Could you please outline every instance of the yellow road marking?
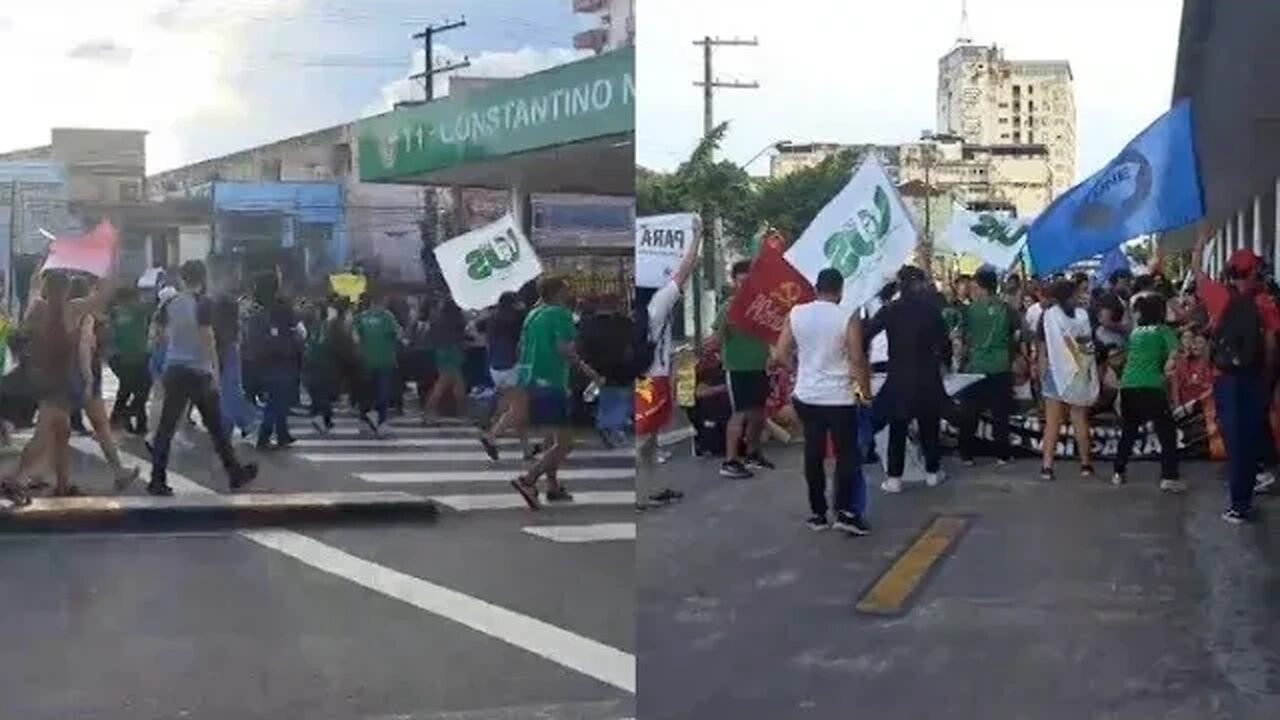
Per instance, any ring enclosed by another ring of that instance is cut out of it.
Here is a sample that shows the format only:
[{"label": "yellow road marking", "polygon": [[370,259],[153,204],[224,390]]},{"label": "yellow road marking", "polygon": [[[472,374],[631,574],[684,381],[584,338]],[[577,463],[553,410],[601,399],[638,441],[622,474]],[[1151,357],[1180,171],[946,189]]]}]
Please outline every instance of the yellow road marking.
[{"label": "yellow road marking", "polygon": [[911,597],[926,577],[931,569],[957,541],[971,520],[962,516],[937,516],[912,544],[859,600],[855,610],[863,613],[882,615],[896,615],[902,613]]}]

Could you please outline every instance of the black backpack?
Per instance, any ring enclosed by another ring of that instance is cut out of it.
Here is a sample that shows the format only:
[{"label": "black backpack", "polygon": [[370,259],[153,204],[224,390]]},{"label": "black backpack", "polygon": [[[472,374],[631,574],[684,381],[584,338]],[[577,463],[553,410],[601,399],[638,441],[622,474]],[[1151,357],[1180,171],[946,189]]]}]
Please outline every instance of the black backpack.
[{"label": "black backpack", "polygon": [[1230,299],[1211,338],[1210,358],[1213,364],[1219,371],[1230,374],[1246,371],[1261,370],[1264,363],[1264,352],[1261,315],[1252,296],[1232,292]]}]

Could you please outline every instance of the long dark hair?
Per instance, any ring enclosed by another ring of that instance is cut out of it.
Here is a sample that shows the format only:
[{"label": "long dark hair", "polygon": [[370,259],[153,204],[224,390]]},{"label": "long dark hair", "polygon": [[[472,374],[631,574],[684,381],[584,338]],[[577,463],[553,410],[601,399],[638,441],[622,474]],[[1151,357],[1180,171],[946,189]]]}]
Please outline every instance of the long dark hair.
[{"label": "long dark hair", "polygon": [[1069,317],[1073,317],[1076,309],[1075,298],[1077,287],[1076,283],[1070,280],[1063,279],[1052,284],[1049,289],[1048,295],[1059,308]]}]

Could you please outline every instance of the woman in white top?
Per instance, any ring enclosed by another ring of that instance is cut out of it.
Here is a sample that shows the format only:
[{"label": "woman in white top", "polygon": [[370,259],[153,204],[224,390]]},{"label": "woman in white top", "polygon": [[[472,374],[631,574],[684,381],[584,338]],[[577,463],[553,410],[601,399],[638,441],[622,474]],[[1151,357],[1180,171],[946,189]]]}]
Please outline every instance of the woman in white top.
[{"label": "woman in white top", "polygon": [[834,496],[835,527],[852,534],[865,535],[870,529],[865,520],[866,490],[858,453],[858,405],[865,404],[870,397],[869,378],[860,322],[851,311],[840,306],[844,280],[839,271],[828,267],[819,273],[816,284],[817,298],[812,302],[792,308],[774,351],[775,360],[789,368],[798,362],[793,404],[804,426],[805,454],[805,472],[811,516],[807,523],[814,531],[832,527],[826,495],[825,459],[829,438],[834,446],[836,461]]},{"label": "woman in white top", "polygon": [[1049,291],[1053,304],[1040,313],[1037,324],[1039,375],[1045,407],[1041,475],[1046,481],[1054,478],[1053,467],[1057,443],[1064,417],[1069,413],[1077,444],[1082,476],[1088,477],[1093,474],[1089,420],[1088,413],[1099,392],[1098,372],[1091,342],[1092,334],[1087,311],[1075,304],[1073,282],[1062,280],[1052,285]]}]

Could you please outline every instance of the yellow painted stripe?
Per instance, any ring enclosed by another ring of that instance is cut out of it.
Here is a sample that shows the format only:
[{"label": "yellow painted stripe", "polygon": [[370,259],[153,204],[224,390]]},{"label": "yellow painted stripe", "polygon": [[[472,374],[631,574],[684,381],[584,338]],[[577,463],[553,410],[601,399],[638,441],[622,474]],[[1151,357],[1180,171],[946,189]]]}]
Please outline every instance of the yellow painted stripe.
[{"label": "yellow painted stripe", "polygon": [[856,606],[857,611],[868,614],[893,615],[902,613],[913,594],[934,566],[956,542],[969,522],[969,518],[961,516],[939,516],[932,521],[910,546],[862,597]]}]

